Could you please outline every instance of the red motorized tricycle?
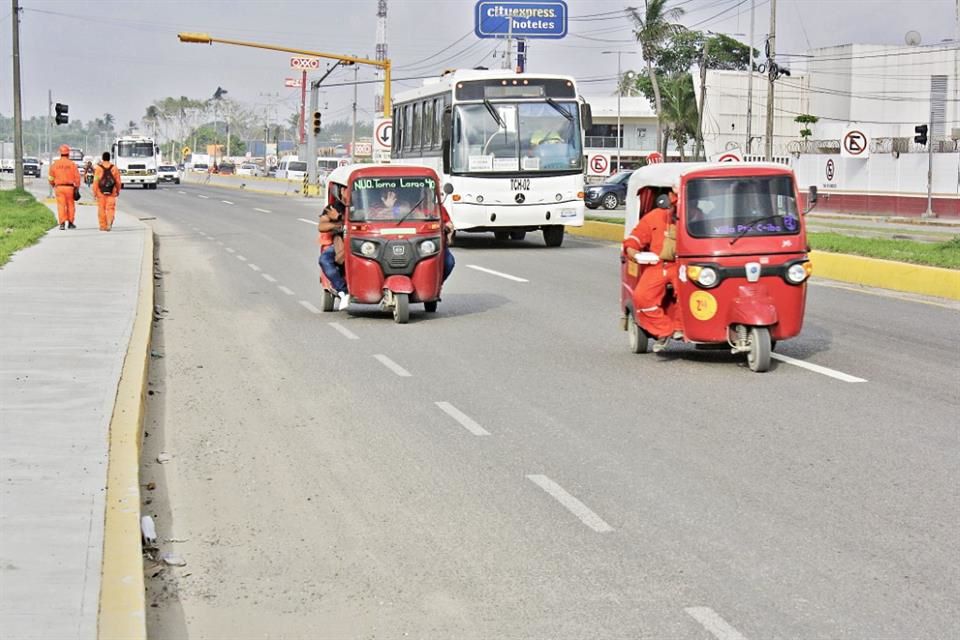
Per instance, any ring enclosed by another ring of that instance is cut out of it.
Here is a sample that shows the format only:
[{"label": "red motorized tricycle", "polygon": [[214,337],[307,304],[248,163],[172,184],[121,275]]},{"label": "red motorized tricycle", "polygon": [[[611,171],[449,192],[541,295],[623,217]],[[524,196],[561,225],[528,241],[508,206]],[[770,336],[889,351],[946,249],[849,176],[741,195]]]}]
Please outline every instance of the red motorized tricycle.
[{"label": "red motorized tricycle", "polygon": [[[648,165],[635,171],[629,180],[625,220],[625,238],[629,235],[640,218],[655,207],[657,198],[673,190],[678,195],[673,216],[676,225],[675,258],[671,263],[637,264],[645,258],[629,259],[625,251],[621,257],[621,308],[633,353],[646,353],[650,337],[637,322],[641,312],[633,307],[633,291],[644,269],[672,269],[674,285],[668,286],[661,307],[675,325],[682,327],[682,340],[702,348],[727,344],[733,353],[745,353],[751,371],[767,371],[776,342],[799,335],[805,310],[806,282],[811,272],[803,217],[798,210],[798,195],[793,170],[783,165],[733,162],[729,163],[673,163]],[[816,188],[811,186],[809,204],[816,202]]]},{"label": "red motorized tricycle", "polygon": [[[392,311],[395,322],[402,324],[408,322],[410,303],[423,303],[426,312],[436,312],[440,298],[446,242],[443,227],[438,176],[430,169],[416,166],[367,164],[339,167],[330,174],[327,181],[327,197],[329,204],[338,201],[344,205],[344,271],[350,303],[375,304]],[[322,311],[333,311],[336,292],[321,271]]]}]

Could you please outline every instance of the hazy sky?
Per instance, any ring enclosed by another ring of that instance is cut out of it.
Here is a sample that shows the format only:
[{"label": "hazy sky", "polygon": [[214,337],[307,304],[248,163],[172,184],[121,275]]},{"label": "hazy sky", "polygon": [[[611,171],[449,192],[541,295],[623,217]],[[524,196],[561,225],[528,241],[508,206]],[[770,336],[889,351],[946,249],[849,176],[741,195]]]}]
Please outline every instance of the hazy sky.
[{"label": "hazy sky", "polygon": [[[180,31],[203,31],[219,37],[373,57],[376,31],[376,0],[22,0],[21,61],[24,115],[46,113],[48,88],[53,90],[53,101],[69,103],[71,119],[89,120],[111,111],[121,125],[140,118],[151,101],[170,95],[209,98],[219,85],[229,91],[229,97],[251,104],[275,103],[282,119],[297,108],[300,90],[283,88],[284,78],[294,76],[287,54],[223,45],[180,44],[175,34]],[[777,51],[799,55],[811,48],[854,42],[901,44],[908,29],[921,32],[925,45],[956,37],[955,14],[957,0],[777,0]],[[480,40],[473,35],[473,0],[388,0],[388,47],[396,78],[430,75],[448,67],[500,66],[502,59],[493,57],[499,44],[493,40]],[[636,51],[628,19],[604,14],[628,6],[626,0],[567,0],[570,16],[569,35],[563,40],[539,40],[531,42],[529,72],[572,72],[580,81],[584,95],[610,95],[615,85],[616,55],[601,55],[604,50]],[[751,0],[673,0],[688,12],[681,22],[694,28],[748,34]],[[9,0],[0,8],[0,50],[5,51],[0,79],[0,114],[12,114],[11,18]],[[320,99],[327,104],[326,122],[349,116],[352,87],[330,87]],[[759,49],[769,28],[769,0],[756,0],[756,45]],[[373,88],[366,84],[359,89],[360,118],[372,118]],[[353,70],[337,69],[326,82],[330,84],[352,80]],[[623,55],[624,68],[642,64],[639,55]],[[420,84],[420,80],[395,82],[394,92]],[[373,79],[373,68],[360,67],[359,79]]]}]

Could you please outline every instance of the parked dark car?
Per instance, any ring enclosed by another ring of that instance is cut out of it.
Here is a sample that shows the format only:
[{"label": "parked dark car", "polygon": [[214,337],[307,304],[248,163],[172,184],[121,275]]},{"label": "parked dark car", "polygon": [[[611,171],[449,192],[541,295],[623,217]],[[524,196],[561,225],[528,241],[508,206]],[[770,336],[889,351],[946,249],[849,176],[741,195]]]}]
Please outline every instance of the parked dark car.
[{"label": "parked dark car", "polygon": [[625,203],[626,190],[629,179],[633,172],[629,171],[621,171],[603,183],[588,186],[585,191],[585,204],[590,209],[596,209],[601,206],[610,211]]},{"label": "parked dark car", "polygon": [[219,165],[219,175],[235,175],[235,165],[228,163],[223,163]]}]

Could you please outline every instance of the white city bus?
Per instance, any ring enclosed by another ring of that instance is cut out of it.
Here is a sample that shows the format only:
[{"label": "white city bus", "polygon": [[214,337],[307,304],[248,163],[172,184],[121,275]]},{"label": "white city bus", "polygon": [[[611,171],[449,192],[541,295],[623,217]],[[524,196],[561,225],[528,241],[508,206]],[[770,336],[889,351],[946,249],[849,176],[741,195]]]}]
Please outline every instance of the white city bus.
[{"label": "white city bus", "polygon": [[114,141],[112,149],[114,161],[120,171],[122,185],[125,187],[132,184],[142,184],[144,189],[156,189],[158,180],[157,171],[160,149],[152,138],[138,135],[126,135],[118,138]]},{"label": "white city bus", "polygon": [[577,91],[573,77],[541,74],[520,74],[504,70],[456,70],[424,82],[423,86],[394,97],[391,161],[429,166],[443,177],[445,190],[453,189],[445,204],[457,231],[493,231],[498,240],[522,239],[526,232],[541,229],[547,246],[561,245],[565,226],[582,226],[584,218],[583,131],[590,126],[590,109]]}]

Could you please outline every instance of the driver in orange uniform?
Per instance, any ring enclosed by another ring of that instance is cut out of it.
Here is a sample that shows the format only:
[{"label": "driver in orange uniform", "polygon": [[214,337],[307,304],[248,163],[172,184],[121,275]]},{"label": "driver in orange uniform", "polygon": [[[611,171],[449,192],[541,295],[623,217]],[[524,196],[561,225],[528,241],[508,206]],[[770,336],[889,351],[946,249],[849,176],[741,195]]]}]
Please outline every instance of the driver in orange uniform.
[{"label": "driver in orange uniform", "polygon": [[69,229],[75,229],[75,211],[74,190],[80,187],[81,180],[78,168],[74,162],[69,159],[70,147],[62,144],[59,149],[60,158],[52,163],[49,169],[48,179],[54,190],[58,208],[58,217],[59,227],[62,231],[67,225]]},{"label": "driver in orange uniform", "polygon": [[[638,311],[637,322],[650,335],[656,338],[653,348],[654,353],[662,351],[670,338],[681,339],[683,335],[678,321],[667,315],[661,305],[666,291],[667,284],[672,282],[675,292],[679,288],[677,267],[674,255],[664,254],[664,248],[670,227],[674,222],[674,215],[677,199],[676,193],[671,189],[668,208],[658,197],[659,206],[645,214],[623,242],[623,248],[628,258],[646,266],[643,270],[633,292],[634,309]],[[650,255],[656,253],[656,263]],[[646,256],[641,252],[648,252]]]}]

